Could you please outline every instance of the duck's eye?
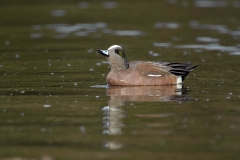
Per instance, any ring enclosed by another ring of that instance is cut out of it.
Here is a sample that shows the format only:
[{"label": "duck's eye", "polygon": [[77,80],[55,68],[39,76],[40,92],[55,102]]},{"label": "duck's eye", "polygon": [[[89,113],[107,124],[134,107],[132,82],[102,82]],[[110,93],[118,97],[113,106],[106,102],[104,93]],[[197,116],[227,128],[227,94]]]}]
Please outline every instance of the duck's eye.
[{"label": "duck's eye", "polygon": [[119,54],[119,50],[117,48],[115,51],[116,54]]},{"label": "duck's eye", "polygon": [[119,55],[123,58],[127,57],[126,56],[126,55],[123,50],[116,49],[115,52],[115,53]]}]

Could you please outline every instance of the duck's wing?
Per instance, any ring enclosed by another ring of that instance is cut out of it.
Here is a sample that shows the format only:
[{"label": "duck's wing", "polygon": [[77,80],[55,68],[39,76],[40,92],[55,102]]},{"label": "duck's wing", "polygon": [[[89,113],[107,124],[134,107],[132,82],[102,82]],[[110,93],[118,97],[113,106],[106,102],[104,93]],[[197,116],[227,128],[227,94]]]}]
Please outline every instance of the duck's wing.
[{"label": "duck's wing", "polygon": [[192,64],[190,63],[186,63],[168,62],[138,62],[135,67],[135,70],[142,74],[146,76],[155,76],[155,77],[159,76],[163,76],[168,74],[172,74],[177,76],[181,76],[183,81],[189,73],[199,65],[193,66],[189,66]]},{"label": "duck's wing", "polygon": [[161,63],[155,62],[142,62],[138,61],[140,62],[136,62],[132,65],[134,66],[134,70],[136,71],[142,75],[147,76],[158,77],[163,76],[168,74],[172,74],[169,71],[171,67],[169,67],[166,65]]}]

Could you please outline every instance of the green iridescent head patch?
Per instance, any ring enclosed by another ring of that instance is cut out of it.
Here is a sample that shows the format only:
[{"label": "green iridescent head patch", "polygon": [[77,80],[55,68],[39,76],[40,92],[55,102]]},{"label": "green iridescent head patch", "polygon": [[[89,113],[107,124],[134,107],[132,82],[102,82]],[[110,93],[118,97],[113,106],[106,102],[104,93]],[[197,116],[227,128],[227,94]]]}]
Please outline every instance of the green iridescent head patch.
[{"label": "green iridescent head patch", "polygon": [[115,52],[115,53],[119,55],[123,58],[126,58],[126,55],[124,51],[120,49],[116,49]]}]

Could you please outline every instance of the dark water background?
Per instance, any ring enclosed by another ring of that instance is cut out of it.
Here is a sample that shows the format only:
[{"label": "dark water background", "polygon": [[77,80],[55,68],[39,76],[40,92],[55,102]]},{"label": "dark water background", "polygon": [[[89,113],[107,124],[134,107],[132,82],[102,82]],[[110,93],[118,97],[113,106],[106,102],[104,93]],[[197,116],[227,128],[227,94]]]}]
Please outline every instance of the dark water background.
[{"label": "dark water background", "polygon": [[[193,159],[209,159],[238,160],[240,156],[240,66],[240,0],[221,0],[217,1],[209,0],[190,0],[112,1],[43,0],[39,1],[34,0],[0,0],[0,159],[9,160],[18,159],[95,159]],[[176,86],[152,87],[112,87],[106,88],[105,78],[110,69],[105,58],[96,53],[96,49],[105,49],[114,44],[121,45],[127,54],[129,60],[142,60],[180,62],[191,62],[202,65],[187,77],[182,90],[177,90]]]}]

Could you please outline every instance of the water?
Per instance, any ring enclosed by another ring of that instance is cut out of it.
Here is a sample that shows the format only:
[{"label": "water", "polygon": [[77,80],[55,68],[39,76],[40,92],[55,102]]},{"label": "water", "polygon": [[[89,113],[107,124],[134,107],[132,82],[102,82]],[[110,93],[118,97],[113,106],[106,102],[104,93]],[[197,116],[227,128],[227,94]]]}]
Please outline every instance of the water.
[{"label": "water", "polygon": [[[28,0],[20,1],[0,1],[0,159],[97,159],[235,159],[239,159],[240,95],[239,85],[240,75],[239,63],[240,41],[239,1],[222,0],[218,2],[199,0],[191,1],[177,0],[155,1],[150,2],[138,1],[132,5],[127,1],[82,1],[49,1],[33,2]],[[97,49],[105,49],[114,44],[122,45],[130,61],[137,60],[191,62],[201,65],[187,77],[183,86],[129,87],[110,87],[106,85],[106,76],[110,69],[105,58],[96,53]]]}]

